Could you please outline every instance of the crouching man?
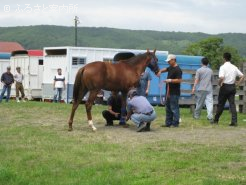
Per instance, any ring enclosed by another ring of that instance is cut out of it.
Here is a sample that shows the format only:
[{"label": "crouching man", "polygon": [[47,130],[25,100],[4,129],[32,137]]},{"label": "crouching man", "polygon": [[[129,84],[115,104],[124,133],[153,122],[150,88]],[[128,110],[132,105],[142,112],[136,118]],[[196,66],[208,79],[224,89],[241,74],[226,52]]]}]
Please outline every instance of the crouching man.
[{"label": "crouching man", "polygon": [[132,121],[136,124],[137,128],[137,132],[148,131],[150,131],[151,120],[152,122],[156,117],[156,113],[154,109],[147,99],[143,96],[138,96],[136,89],[131,89],[128,93],[128,107],[126,121],[127,121],[131,118]]}]

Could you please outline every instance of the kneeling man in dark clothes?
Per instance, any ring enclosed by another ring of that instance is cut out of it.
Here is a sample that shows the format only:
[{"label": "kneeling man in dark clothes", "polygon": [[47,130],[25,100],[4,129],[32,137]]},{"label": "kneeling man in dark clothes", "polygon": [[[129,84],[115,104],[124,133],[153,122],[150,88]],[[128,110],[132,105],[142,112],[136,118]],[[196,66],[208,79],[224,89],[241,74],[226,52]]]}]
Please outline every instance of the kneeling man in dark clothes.
[{"label": "kneeling man in dark clothes", "polygon": [[102,114],[106,121],[106,125],[104,126],[113,126],[113,121],[116,120],[120,120],[121,118],[121,111],[122,101],[122,97],[119,93],[117,94],[116,92],[112,92],[111,96],[109,98],[107,103],[108,105],[108,110],[104,110],[102,113]]}]

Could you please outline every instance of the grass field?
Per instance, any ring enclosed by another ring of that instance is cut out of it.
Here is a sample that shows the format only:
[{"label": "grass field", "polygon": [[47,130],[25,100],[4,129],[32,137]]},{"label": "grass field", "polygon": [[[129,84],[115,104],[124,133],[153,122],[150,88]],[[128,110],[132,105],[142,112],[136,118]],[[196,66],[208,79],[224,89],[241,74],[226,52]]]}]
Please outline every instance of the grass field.
[{"label": "grass field", "polygon": [[223,114],[219,126],[211,126],[207,120],[205,109],[200,120],[194,121],[188,109],[181,109],[182,122],[179,128],[164,128],[159,126],[164,122],[165,111],[164,107],[155,107],[158,117],[152,125],[152,132],[137,133],[134,125],[130,122],[130,128],[123,128],[119,126],[105,127],[101,112],[107,106],[93,106],[94,122],[98,129],[95,133],[90,130],[87,124],[84,105],[79,107],[74,120],[74,128],[73,132],[68,132],[67,120],[72,105],[35,102],[19,103],[13,101],[7,104],[4,102],[0,104],[0,185],[7,185],[221,185],[246,185],[246,115],[238,114],[239,126],[235,128],[229,127],[230,115],[227,110]]}]

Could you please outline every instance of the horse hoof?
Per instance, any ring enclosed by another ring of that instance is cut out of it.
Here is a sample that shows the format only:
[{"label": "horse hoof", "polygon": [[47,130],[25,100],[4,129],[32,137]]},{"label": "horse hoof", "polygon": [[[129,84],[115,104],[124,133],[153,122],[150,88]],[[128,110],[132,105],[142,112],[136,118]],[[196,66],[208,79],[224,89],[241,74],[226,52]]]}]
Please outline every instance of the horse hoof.
[{"label": "horse hoof", "polygon": [[95,133],[97,129],[97,128],[93,127],[92,129]]},{"label": "horse hoof", "polygon": [[69,127],[68,131],[72,131],[74,129],[71,127]]}]

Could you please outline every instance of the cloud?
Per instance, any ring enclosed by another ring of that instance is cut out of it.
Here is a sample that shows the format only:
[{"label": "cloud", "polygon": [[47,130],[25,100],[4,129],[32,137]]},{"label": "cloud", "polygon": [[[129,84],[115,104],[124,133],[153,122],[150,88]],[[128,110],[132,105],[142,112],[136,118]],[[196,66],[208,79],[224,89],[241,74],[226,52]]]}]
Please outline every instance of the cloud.
[{"label": "cloud", "polygon": [[[27,12],[28,8],[27,7],[28,3],[24,3],[14,0],[7,4],[12,8],[9,12],[4,11],[4,6],[6,3],[0,2],[0,18],[1,26],[15,26],[28,25],[47,24],[73,26],[74,22],[73,19],[76,14],[80,20],[80,26],[111,27],[118,28],[147,30],[170,31],[181,31],[198,32],[213,33],[236,32],[241,32],[246,33],[246,26],[245,28],[246,19],[244,7],[246,6],[246,1],[242,0],[226,1],[228,0],[171,0],[139,0],[131,1],[127,0],[123,1],[107,0],[102,1],[96,0],[84,1],[72,0],[68,2],[64,0],[56,0],[50,1],[46,0],[30,2],[29,6],[32,8],[32,12]],[[34,8],[38,5],[43,7],[59,6],[71,7],[69,12],[60,11],[40,12],[34,12]],[[21,8],[22,12],[16,13],[17,8]],[[71,8],[76,5],[77,10]]]}]

